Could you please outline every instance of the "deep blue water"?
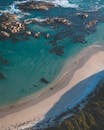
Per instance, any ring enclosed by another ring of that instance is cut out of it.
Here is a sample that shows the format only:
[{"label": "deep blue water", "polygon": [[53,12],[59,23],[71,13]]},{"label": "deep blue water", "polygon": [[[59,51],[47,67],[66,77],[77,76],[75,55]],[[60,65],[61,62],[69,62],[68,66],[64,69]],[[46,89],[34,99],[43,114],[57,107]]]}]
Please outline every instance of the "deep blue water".
[{"label": "deep blue water", "polygon": [[[0,43],[0,54],[4,59],[9,61],[9,64],[5,64],[1,62],[0,63],[0,72],[4,74],[6,78],[7,79],[0,80],[0,105],[3,105],[15,102],[25,96],[30,95],[51,84],[60,72],[66,60],[75,55],[81,50],[91,44],[97,43],[101,43],[102,44],[104,40],[104,33],[103,35],[104,27],[103,19],[104,13],[103,9],[104,1],[102,0],[98,0],[100,1],[94,0],[70,0],[70,2],[62,0],[57,0],[53,2],[58,3],[59,3],[60,7],[51,9],[52,10],[46,11],[39,11],[23,12],[17,9],[15,4],[15,1],[11,0],[1,0],[0,3],[0,7],[1,13],[7,11],[17,14],[19,16],[20,20],[34,17],[37,18],[58,17],[62,17],[70,19],[73,23],[72,32],[69,31],[70,28],[68,28],[64,25],[59,27],[55,29],[49,26],[43,26],[38,24],[34,25],[31,25],[30,28],[34,31],[47,32],[51,34],[51,35],[55,35],[55,38],[52,37],[51,41],[57,41],[58,46],[64,46],[64,55],[60,56],[50,53],[50,49],[52,49],[52,44],[51,46],[50,41],[48,41],[43,37],[37,40],[32,37],[28,39],[22,39],[17,41],[9,40],[11,39],[5,40],[1,40]],[[81,11],[86,11],[87,9],[90,13],[90,17],[87,22],[94,19],[98,19],[100,21],[96,26],[96,28],[90,32],[85,32],[84,27],[83,23],[80,19],[76,18],[74,14]],[[82,43],[74,41],[76,37],[74,37],[78,34],[83,35],[87,43]],[[46,78],[49,82],[49,84],[45,84],[41,82],[40,81],[41,78]],[[36,86],[38,87],[33,87]]]}]

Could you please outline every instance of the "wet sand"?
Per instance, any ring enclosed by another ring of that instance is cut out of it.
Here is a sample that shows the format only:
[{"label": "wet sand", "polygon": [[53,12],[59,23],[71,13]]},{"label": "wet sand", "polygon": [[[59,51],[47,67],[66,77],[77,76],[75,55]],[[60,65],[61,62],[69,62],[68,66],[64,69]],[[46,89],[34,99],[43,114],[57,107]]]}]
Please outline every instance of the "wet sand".
[{"label": "wet sand", "polygon": [[[6,130],[7,128],[11,128],[11,130],[17,130],[17,128],[20,130],[23,128],[31,126],[34,124],[35,124],[44,118],[47,113],[59,100],[66,92],[70,90],[77,84],[81,81],[87,78],[92,75],[104,70],[104,47],[98,45],[94,45],[88,47],[82,51],[76,56],[72,59],[66,62],[66,63],[61,72],[55,81],[47,88],[36,94],[26,98],[21,101],[20,101],[13,105],[2,108],[0,108],[0,130]],[[65,105],[66,107],[67,105],[65,101],[62,107]],[[82,93],[81,89],[80,91],[80,95]],[[75,90],[75,92],[77,96],[77,92]],[[73,94],[71,98],[73,99]]]}]

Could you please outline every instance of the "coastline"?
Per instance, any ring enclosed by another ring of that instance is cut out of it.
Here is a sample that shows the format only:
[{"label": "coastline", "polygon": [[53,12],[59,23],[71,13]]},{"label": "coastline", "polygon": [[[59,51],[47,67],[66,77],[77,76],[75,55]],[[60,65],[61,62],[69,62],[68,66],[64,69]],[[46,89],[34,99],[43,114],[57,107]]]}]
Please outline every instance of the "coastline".
[{"label": "coastline", "polygon": [[[27,122],[29,122],[25,125],[30,126],[36,123],[42,119],[43,119],[45,115],[53,106],[60,98],[62,95],[68,91],[75,85],[79,82],[92,75],[102,70],[104,70],[103,65],[104,67],[104,47],[95,45],[91,46],[90,46],[81,51],[80,54],[79,54],[72,59],[72,61],[70,60],[67,62],[66,63],[61,72],[59,76],[55,81],[54,83],[44,90],[30,97],[27,97],[26,100],[24,99],[16,104],[6,108],[0,108],[0,129],[4,130],[5,129],[9,127],[13,130],[16,130],[16,126],[17,128],[21,123],[21,126]],[[21,116],[23,116],[22,120],[21,117]],[[83,72],[85,73],[80,73]],[[92,62],[93,60],[93,64]],[[86,69],[87,67],[87,71]],[[6,125],[5,123],[6,121]]]}]

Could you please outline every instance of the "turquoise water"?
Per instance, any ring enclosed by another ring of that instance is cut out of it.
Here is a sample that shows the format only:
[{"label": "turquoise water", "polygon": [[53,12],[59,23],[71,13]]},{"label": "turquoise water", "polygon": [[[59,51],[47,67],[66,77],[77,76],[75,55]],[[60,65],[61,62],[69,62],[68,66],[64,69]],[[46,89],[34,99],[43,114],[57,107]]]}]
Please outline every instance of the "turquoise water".
[{"label": "turquoise water", "polygon": [[[86,7],[86,2],[81,0],[70,0],[70,2],[69,6],[72,5],[76,5],[80,6],[76,9],[73,9],[69,7],[66,8],[62,6],[58,7],[60,8],[55,8],[45,12],[39,11],[35,11],[29,12],[28,11],[29,15],[25,15],[19,20],[23,19],[35,17],[41,18],[52,17],[56,17],[56,16],[68,18],[72,15],[71,19],[73,22],[72,32],[70,34],[69,29],[66,26],[62,25],[55,29],[49,26],[43,26],[38,24],[34,25],[31,25],[30,28],[35,31],[35,30],[43,32],[47,32],[51,34],[51,35],[55,35],[55,38],[53,36],[50,40],[46,40],[43,36],[39,39],[34,39],[36,38],[31,37],[28,39],[21,39],[17,41],[14,41],[10,39],[6,40],[1,40],[0,43],[0,56],[4,57],[3,58],[3,59],[8,60],[9,64],[4,64],[4,63],[0,61],[0,73],[4,74],[6,78],[0,80],[0,105],[4,105],[15,102],[26,96],[30,95],[46,87],[51,84],[60,72],[66,60],[78,53],[81,50],[89,45],[93,44],[94,43],[103,43],[104,39],[104,35],[103,33],[104,27],[103,20],[101,20],[101,19],[101,15],[103,18],[103,8],[95,14],[97,19],[97,16],[100,20],[100,21],[96,26],[96,30],[92,31],[91,30],[91,34],[87,34],[87,31],[84,35],[85,39],[86,39],[86,43],[75,42],[74,40],[71,40],[75,37],[72,35],[79,33],[77,34],[83,35],[83,27],[81,22],[83,22],[80,20],[75,18],[74,15],[76,12],[85,8],[85,11],[90,6],[92,11],[92,3],[96,3],[97,4],[96,9],[101,6],[104,2],[103,1],[99,1],[98,5],[94,0],[90,2],[89,1]],[[64,54],[61,56],[55,55],[55,54],[49,52],[53,48],[49,41],[54,41],[55,39],[56,37],[57,44],[59,46],[64,46]],[[14,2],[13,0],[7,1],[6,5],[2,0],[0,2],[0,9],[3,11],[8,11],[8,9],[12,7],[10,5]],[[46,84],[40,81],[41,78],[44,78],[48,80],[50,84]],[[16,9],[15,8],[15,12],[12,8],[10,11],[12,11],[17,14]],[[91,13],[90,19],[93,19],[93,14]],[[25,14],[22,12],[17,15]],[[67,36],[63,36],[66,32]],[[94,7],[93,9],[95,9],[95,5]],[[57,38],[56,36],[58,33]]]}]

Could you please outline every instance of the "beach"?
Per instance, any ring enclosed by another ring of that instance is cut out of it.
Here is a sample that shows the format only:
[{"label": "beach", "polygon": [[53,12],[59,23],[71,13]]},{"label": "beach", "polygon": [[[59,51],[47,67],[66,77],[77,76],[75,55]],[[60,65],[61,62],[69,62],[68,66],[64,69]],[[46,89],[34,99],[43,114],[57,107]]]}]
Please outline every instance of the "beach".
[{"label": "beach", "polygon": [[[60,107],[60,105],[56,107],[58,109],[52,109],[58,102],[63,95],[69,91],[80,82],[99,72],[104,70],[104,47],[100,45],[93,45],[91,46],[90,46],[81,51],[79,54],[68,61],[66,62],[61,72],[54,82],[50,86],[43,90],[42,90],[36,94],[26,98],[21,101],[19,101],[15,104],[2,108],[0,108],[0,130],[6,130],[9,128],[12,130],[22,130],[22,129],[30,127],[36,124],[45,118],[45,116],[48,118],[54,118],[59,115],[66,110],[70,105],[70,108],[74,106],[78,103],[91,92],[89,91],[82,96],[79,101],[79,97],[81,97],[81,96],[86,87],[88,87],[87,83],[84,84],[83,83],[81,88],[79,87],[78,91],[73,91],[73,94],[70,95],[70,99],[66,99],[67,101],[62,103]],[[52,110],[49,115],[49,117],[45,115],[50,112],[49,111]],[[94,89],[90,89],[88,90],[92,90]],[[95,86],[91,87],[94,88],[94,87]],[[74,97],[76,96],[77,98]],[[74,104],[72,103],[75,102]]]}]

